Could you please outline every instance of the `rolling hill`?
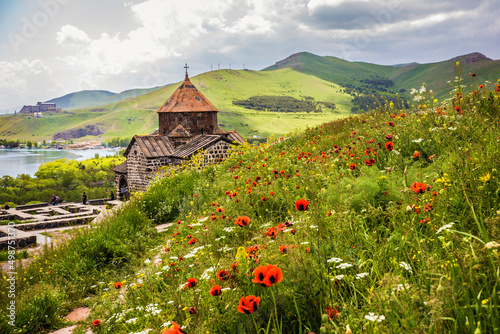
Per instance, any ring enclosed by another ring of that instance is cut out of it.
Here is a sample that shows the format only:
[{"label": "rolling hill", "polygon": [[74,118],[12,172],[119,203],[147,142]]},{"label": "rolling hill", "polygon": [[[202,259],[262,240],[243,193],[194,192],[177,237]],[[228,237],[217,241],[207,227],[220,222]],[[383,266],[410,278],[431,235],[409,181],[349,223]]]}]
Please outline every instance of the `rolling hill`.
[{"label": "rolling hill", "polygon": [[[268,72],[244,70],[220,70],[205,73],[190,79],[198,88],[219,110],[219,122],[222,129],[235,130],[248,137],[266,137],[272,134],[284,134],[293,130],[315,125],[350,114],[351,97],[341,91],[341,87],[314,76],[298,72],[291,69],[283,69],[276,71]],[[100,106],[66,111],[61,114],[49,114],[39,119],[32,118],[28,115],[6,116],[0,128],[0,138],[25,138],[33,140],[49,139],[57,132],[80,129],[92,125],[97,125],[105,130],[99,138],[130,137],[136,134],[149,134],[157,128],[158,121],[156,111],[174,91],[178,87],[178,83],[139,96]],[[233,100],[250,98],[257,95],[275,95],[299,98],[310,96],[317,100],[335,103],[336,107],[335,112],[311,113],[290,113],[258,112],[234,105]],[[81,139],[86,140],[97,137],[94,136]]]},{"label": "rolling hill", "polygon": [[120,93],[116,93],[103,90],[85,90],[78,92],[69,93],[61,97],[52,99],[45,102],[54,103],[60,108],[67,109],[73,109],[85,107],[96,106],[115,102],[145,94],[158,89],[161,87],[152,87],[154,88],[134,89],[126,90]]},{"label": "rolling hill", "polygon": [[45,102],[50,103],[56,103],[57,107],[67,109],[78,108],[93,102],[97,102],[107,98],[111,96],[117,95],[118,94],[109,91],[101,90],[82,90],[84,91],[70,93],[58,98],[55,98]]},{"label": "rolling hill", "polygon": [[[426,64],[410,63],[391,66],[347,61],[332,56],[319,56],[302,51],[260,71],[244,70],[221,70],[206,72],[190,79],[219,110],[219,122],[222,129],[236,130],[246,137],[267,137],[273,134],[279,135],[339,118],[370,105],[370,98],[378,96],[385,100],[397,98],[396,94],[407,100],[412,100],[409,91],[413,88],[418,88],[425,82],[428,88],[434,90],[434,96],[441,100],[449,97],[450,86],[448,82],[454,80],[454,65],[458,60],[462,65],[463,85],[477,87],[480,83],[495,82],[500,76],[500,60],[492,60],[479,53],[473,53],[440,62]],[[129,138],[136,134],[149,134],[157,128],[158,121],[156,111],[180,84],[176,83],[158,88],[129,90],[119,94],[87,91],[70,94],[62,98],[58,104],[87,105],[77,109],[67,110],[60,114],[49,114],[37,120],[27,115],[3,116],[0,126],[0,138],[28,140],[51,140],[56,133],[91,128],[100,128],[103,134],[74,139],[82,141],[92,139]],[[245,108],[232,102],[265,95],[287,97],[303,100],[307,97],[312,97],[313,101],[334,103],[336,109],[315,113],[301,112],[297,113],[260,111]],[[359,101],[353,100],[356,96],[368,99]],[[471,73],[477,74],[472,78]]]},{"label": "rolling hill", "polygon": [[466,84],[474,83],[467,74],[475,73],[474,82],[483,83],[487,81],[494,83],[500,76],[500,60],[493,60],[479,53],[473,53],[456,57],[452,59],[434,63],[424,64],[413,63],[390,66],[373,64],[361,62],[352,62],[329,56],[319,56],[306,52],[302,52],[293,55],[266,68],[262,71],[271,71],[286,68],[290,68],[300,72],[316,76],[324,80],[339,84],[360,86],[364,84],[361,80],[371,79],[375,77],[386,78],[393,81],[395,91],[404,90],[408,91],[412,88],[418,88],[425,82],[428,88],[433,90],[436,97],[441,99],[449,97],[450,86],[447,81],[454,81],[454,65],[458,60],[462,65],[462,69]]}]

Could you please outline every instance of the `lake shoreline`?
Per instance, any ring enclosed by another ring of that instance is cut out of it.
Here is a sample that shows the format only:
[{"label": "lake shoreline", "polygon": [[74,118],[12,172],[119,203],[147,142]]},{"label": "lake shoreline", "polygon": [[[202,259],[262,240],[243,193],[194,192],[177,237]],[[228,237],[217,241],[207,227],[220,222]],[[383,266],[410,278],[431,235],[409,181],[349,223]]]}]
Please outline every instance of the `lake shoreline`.
[{"label": "lake shoreline", "polygon": [[89,148],[85,149],[79,148],[64,149],[50,148],[0,148],[0,178],[7,175],[12,177],[16,177],[21,174],[27,174],[33,177],[41,165],[45,163],[60,159],[76,160],[79,161],[95,158],[96,156],[103,157],[116,155],[122,148],[117,149],[109,148]]}]

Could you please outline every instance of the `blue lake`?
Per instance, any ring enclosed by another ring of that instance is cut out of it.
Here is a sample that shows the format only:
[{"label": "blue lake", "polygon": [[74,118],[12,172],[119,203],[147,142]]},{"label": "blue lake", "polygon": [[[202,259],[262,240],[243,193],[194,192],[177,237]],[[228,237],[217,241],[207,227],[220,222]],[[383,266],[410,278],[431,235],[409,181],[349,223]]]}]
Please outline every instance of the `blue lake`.
[{"label": "blue lake", "polygon": [[33,176],[41,164],[60,159],[67,158],[65,159],[84,160],[94,158],[96,154],[102,157],[115,155],[119,150],[107,149],[66,150],[48,149],[0,149],[0,177],[7,175],[15,177],[19,174],[27,174]]}]

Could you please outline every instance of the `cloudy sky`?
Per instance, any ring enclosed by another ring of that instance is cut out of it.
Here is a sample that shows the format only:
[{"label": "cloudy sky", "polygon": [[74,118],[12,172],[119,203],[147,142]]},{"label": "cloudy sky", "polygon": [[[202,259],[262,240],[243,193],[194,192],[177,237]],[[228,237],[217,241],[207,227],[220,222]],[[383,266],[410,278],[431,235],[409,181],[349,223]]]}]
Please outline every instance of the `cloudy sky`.
[{"label": "cloudy sky", "polygon": [[296,52],[304,51],[343,58],[350,61],[362,61],[387,65],[412,62],[426,63],[440,61],[471,52],[480,52],[493,59],[500,59],[500,7],[497,0],[418,0],[138,0],[0,0],[0,109],[32,104],[84,89],[100,89],[118,92],[132,88],[157,86],[182,80],[184,75],[184,64],[188,63],[191,77],[216,68],[249,69],[260,70]]}]

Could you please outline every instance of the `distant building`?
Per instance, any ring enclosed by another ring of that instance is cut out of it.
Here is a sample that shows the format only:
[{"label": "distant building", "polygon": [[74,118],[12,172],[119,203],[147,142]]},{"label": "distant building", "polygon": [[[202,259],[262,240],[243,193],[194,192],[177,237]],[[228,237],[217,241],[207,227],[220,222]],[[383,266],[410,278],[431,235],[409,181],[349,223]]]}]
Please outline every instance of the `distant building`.
[{"label": "distant building", "polygon": [[46,103],[38,102],[37,105],[33,106],[25,105],[23,107],[20,111],[20,113],[40,113],[49,111],[50,112],[61,112],[61,109],[56,107],[56,103]]},{"label": "distant building", "polygon": [[115,175],[118,195],[122,189],[127,188],[132,191],[145,190],[160,167],[180,165],[199,152],[203,152],[203,162],[206,164],[220,161],[228,155],[227,151],[232,146],[246,142],[236,131],[224,131],[218,128],[217,116],[218,110],[191,82],[186,71],[185,80],[163,105],[157,111],[159,118],[159,129],[152,135],[141,136],[135,135],[124,153],[127,160],[113,169]]}]

